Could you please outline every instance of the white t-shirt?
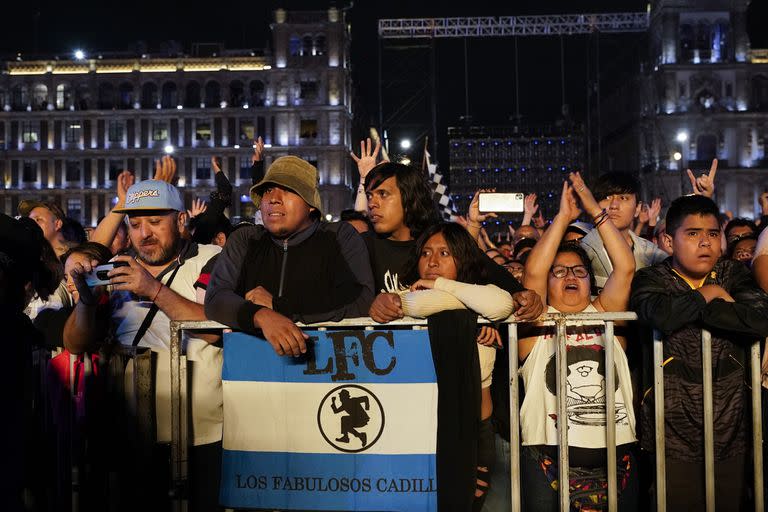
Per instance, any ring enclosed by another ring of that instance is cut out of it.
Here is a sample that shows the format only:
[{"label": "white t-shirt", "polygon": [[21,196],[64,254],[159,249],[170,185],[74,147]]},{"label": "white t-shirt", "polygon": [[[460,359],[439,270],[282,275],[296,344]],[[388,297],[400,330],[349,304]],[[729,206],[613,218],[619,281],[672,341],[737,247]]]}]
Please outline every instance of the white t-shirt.
[{"label": "white t-shirt", "polygon": [[[223,404],[221,373],[223,359],[221,349],[191,335],[185,330],[182,342],[187,354],[187,371],[190,376],[192,403],[192,428],[191,435],[194,445],[207,444],[222,440]],[[157,442],[171,442],[170,371],[170,319],[159,309],[139,344],[140,347],[150,347],[152,351],[157,353],[156,393]],[[131,346],[136,334],[152,304],[150,300],[142,300],[129,292],[113,291],[110,296],[110,306],[115,336],[121,344]],[[222,249],[214,245],[198,245],[198,254],[187,259],[179,269],[170,287],[175,292],[189,300],[198,302],[194,286],[205,264]],[[126,368],[126,382],[131,376],[133,368]],[[173,271],[162,277],[162,282],[166,283]]]},{"label": "white t-shirt", "polygon": [[[567,385],[568,443],[570,447],[593,448],[606,448],[606,419],[605,410],[606,400],[604,350],[605,345],[604,322],[589,322],[567,326],[567,348],[568,370]],[[522,445],[557,445],[557,396],[555,352],[556,344],[556,326],[546,326],[546,334],[538,337],[534,347],[520,370],[525,385],[525,396],[521,409]],[[635,419],[632,401],[632,388],[626,354],[614,337],[614,347],[617,389],[615,394],[616,414],[616,445],[635,442]],[[583,312],[598,312],[591,303]],[[557,313],[555,309],[550,307],[548,312]]]}]

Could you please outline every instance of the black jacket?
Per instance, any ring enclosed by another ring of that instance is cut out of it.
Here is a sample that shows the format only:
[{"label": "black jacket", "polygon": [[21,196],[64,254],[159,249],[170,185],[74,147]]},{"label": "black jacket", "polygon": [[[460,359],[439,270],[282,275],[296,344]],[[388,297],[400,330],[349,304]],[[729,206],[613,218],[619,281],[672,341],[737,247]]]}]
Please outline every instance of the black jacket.
[{"label": "black jacket", "polygon": [[310,323],[366,316],[373,299],[373,280],[364,243],[353,227],[346,223],[322,223],[315,221],[310,227],[284,240],[273,239],[263,226],[242,228],[234,232],[228,240],[215,265],[206,294],[205,313],[208,318],[246,332],[254,332],[253,317],[260,307],[244,299],[245,293],[258,286],[263,287],[273,295],[273,310],[297,322]]},{"label": "black jacket", "polygon": [[[715,458],[721,460],[745,452],[747,448],[747,405],[744,364],[749,343],[768,335],[768,296],[757,287],[748,269],[740,262],[722,259],[718,261],[704,283],[721,285],[734,299],[734,304],[717,298],[707,304],[704,297],[674,273],[669,258],[665,262],[639,270],[633,279],[630,308],[637,313],[641,321],[662,332],[664,345],[664,372],[666,451],[668,457],[679,460],[703,461],[703,388],[702,383],[701,329],[707,329],[712,333],[713,385],[713,399],[715,423]],[[643,401],[642,419],[644,448],[653,450],[654,414],[653,401],[651,395]]]}]

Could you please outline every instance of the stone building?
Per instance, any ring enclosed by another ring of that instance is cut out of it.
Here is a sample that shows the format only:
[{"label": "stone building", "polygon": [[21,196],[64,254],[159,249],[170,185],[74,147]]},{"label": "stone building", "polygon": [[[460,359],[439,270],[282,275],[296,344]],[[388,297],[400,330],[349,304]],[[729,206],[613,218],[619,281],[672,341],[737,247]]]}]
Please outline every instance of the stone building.
[{"label": "stone building", "polygon": [[78,58],[4,62],[0,79],[0,175],[4,187],[0,197],[0,211],[13,215],[21,199],[52,200],[85,225],[93,225],[110,209],[115,197],[115,178],[122,169],[132,169],[140,179],[152,178],[154,161],[170,151],[178,162],[178,184],[189,202],[193,197],[207,198],[214,184],[210,160],[213,155],[221,158],[222,166],[235,188],[230,216],[249,216],[254,212],[248,196],[252,139],[260,134],[267,145],[266,162],[291,153],[314,163],[319,169],[324,214],[336,215],[351,203],[350,133],[352,120],[349,51],[349,28],[341,11],[333,8],[323,12],[275,12],[270,51],[235,51],[218,48],[207,57],[147,54],[128,57],[94,55]]}]

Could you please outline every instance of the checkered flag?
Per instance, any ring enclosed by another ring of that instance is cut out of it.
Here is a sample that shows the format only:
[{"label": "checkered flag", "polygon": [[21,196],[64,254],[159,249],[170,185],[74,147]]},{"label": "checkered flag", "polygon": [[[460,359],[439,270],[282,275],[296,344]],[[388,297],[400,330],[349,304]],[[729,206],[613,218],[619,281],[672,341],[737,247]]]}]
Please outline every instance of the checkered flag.
[{"label": "checkered flag", "polygon": [[425,161],[428,173],[430,186],[433,190],[433,197],[439,205],[440,217],[445,221],[455,222],[457,219],[453,202],[450,196],[447,192],[447,185],[443,183],[443,176],[437,169],[437,165],[430,162],[430,154],[425,150]]}]

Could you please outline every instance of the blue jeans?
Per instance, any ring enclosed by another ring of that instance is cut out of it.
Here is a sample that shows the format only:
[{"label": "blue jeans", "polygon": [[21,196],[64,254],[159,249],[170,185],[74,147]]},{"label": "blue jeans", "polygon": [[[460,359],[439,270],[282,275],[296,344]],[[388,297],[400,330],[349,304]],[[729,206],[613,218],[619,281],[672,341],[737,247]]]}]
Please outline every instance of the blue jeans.
[{"label": "blue jeans", "polygon": [[491,477],[489,490],[483,507],[481,512],[509,512],[510,508],[511,495],[510,476],[510,443],[496,433],[494,468]]},{"label": "blue jeans", "polygon": [[[528,447],[521,447],[521,467],[522,507],[524,511],[541,512],[550,511],[555,512],[559,511],[559,493],[552,488],[547,480],[546,476],[539,466],[533,449]],[[638,466],[635,457],[630,453],[631,468],[628,482],[626,487],[620,491],[618,498],[618,507],[620,511],[636,511],[638,507],[639,489]],[[553,469],[557,470],[557,463],[555,459]]]}]

